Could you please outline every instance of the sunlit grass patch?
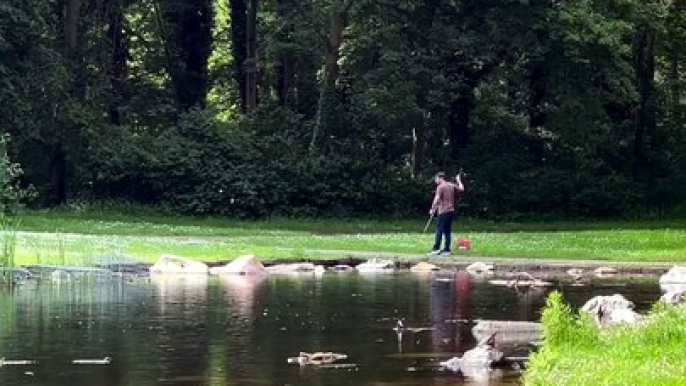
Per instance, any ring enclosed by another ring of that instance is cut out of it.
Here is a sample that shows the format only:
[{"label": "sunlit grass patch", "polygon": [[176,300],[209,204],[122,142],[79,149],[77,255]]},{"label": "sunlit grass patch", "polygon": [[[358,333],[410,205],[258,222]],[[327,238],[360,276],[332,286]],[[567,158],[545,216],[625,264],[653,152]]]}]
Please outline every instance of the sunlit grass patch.
[{"label": "sunlit grass patch", "polygon": [[586,318],[565,307],[558,292],[549,296],[543,315],[544,331],[544,347],[532,357],[524,377],[525,385],[683,385],[686,378],[686,307],[668,307],[662,309],[640,324],[633,326],[621,326],[606,330],[600,331]]},{"label": "sunlit grass patch", "polygon": [[[17,239],[17,264],[52,263],[87,264],[94,256],[120,254],[151,262],[165,252],[208,261],[224,261],[246,253],[253,253],[264,259],[330,258],[338,251],[422,255],[430,249],[434,240],[433,229],[423,233],[425,219],[410,220],[346,219],[270,219],[258,221],[242,221],[218,218],[205,219],[175,216],[142,216],[115,214],[110,219],[104,214],[41,211],[25,213]],[[588,259],[613,261],[660,262],[686,262],[686,227],[675,223],[535,223],[518,224],[471,221],[458,219],[454,226],[454,240],[463,237],[471,239],[472,250],[460,254],[487,257],[565,259],[570,260]]]}]

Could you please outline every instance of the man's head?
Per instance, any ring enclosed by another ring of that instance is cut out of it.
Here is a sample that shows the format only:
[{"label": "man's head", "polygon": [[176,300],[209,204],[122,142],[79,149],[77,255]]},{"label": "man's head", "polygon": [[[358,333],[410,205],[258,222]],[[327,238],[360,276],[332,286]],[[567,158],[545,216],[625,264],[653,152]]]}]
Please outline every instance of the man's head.
[{"label": "man's head", "polygon": [[437,185],[440,184],[446,180],[446,176],[444,172],[438,172],[434,177],[434,181]]}]

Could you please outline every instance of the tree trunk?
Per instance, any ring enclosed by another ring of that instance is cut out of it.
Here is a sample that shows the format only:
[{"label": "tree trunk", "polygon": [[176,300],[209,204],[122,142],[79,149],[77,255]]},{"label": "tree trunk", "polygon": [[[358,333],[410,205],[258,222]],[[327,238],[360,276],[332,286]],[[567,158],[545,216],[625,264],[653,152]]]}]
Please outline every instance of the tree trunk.
[{"label": "tree trunk", "polygon": [[[65,140],[65,127],[59,127],[65,123],[60,123],[55,119],[58,109],[56,105],[53,114],[53,123],[54,137],[47,140],[46,146],[49,156],[48,171],[50,182],[50,191],[48,204],[52,206],[58,206],[66,202],[67,172],[67,153],[64,142]],[[73,69],[78,58],[78,40],[79,16],[81,5],[81,0],[67,0],[64,4],[63,20],[65,51],[65,56]],[[57,105],[61,101],[53,101]]]},{"label": "tree trunk", "polygon": [[528,103],[529,137],[529,151],[533,159],[534,164],[539,165],[543,164],[544,152],[544,144],[541,135],[546,122],[546,115],[543,104],[547,90],[547,75],[544,67],[544,63],[532,63],[529,73],[529,96]]},{"label": "tree trunk", "polygon": [[257,108],[257,94],[258,90],[257,83],[258,78],[257,73],[258,62],[257,55],[257,22],[258,0],[247,0],[246,46],[245,74],[246,92],[245,100],[246,104],[245,113],[251,113]]},{"label": "tree trunk", "polygon": [[234,62],[234,78],[238,87],[239,98],[242,111],[246,112],[246,77],[245,72],[246,50],[247,40],[246,36],[247,28],[247,11],[246,0],[230,0],[231,20],[230,20],[232,39],[232,50]]},{"label": "tree trunk", "polygon": [[49,196],[48,204],[51,206],[58,206],[65,203],[67,196],[66,192],[67,170],[67,156],[63,145],[61,141],[56,141],[52,146],[50,153],[49,164],[49,174],[51,189]]},{"label": "tree trunk", "polygon": [[680,92],[680,87],[679,70],[680,66],[679,59],[679,55],[680,51],[673,47],[668,54],[669,56],[669,67],[667,75],[670,88],[670,92],[671,96],[670,101],[671,106],[670,106],[669,110],[671,114],[676,114],[679,108],[680,100],[681,97]]},{"label": "tree trunk", "polygon": [[127,48],[124,30],[124,21],[123,12],[120,0],[117,0],[110,3],[108,7],[108,26],[107,35],[109,40],[110,52],[109,76],[110,88],[110,102],[108,108],[109,123],[118,126],[122,125],[122,119],[120,109],[120,105],[123,97],[127,75]]},{"label": "tree trunk", "polygon": [[647,164],[647,139],[654,130],[656,124],[655,119],[654,93],[655,71],[654,34],[649,27],[643,27],[639,32],[636,49],[636,77],[639,96],[633,151],[633,176],[636,181],[644,181]]},{"label": "tree trunk", "polygon": [[[294,94],[296,83],[296,72],[297,58],[294,50],[290,48],[282,48],[280,52],[277,65],[276,84],[276,93],[278,97],[279,105],[291,107],[293,110],[297,110],[297,101]],[[289,46],[294,43],[292,36],[293,28],[293,24],[287,19],[289,14],[289,7],[286,0],[277,0],[277,11],[279,17],[286,26],[280,30],[278,36],[279,43]]]},{"label": "tree trunk", "polygon": [[70,57],[74,56],[76,52],[78,36],[79,15],[81,4],[80,0],[67,0],[66,5],[64,24],[65,38],[67,47],[67,52]]},{"label": "tree trunk", "polygon": [[209,86],[208,63],[212,48],[212,33],[213,13],[212,0],[167,0],[163,2],[164,17],[171,28],[170,41],[173,42],[172,61],[169,71],[175,88],[179,106],[184,110],[188,110],[196,106],[204,107]]},{"label": "tree trunk", "polygon": [[326,43],[326,47],[323,79],[320,89],[320,94],[316,121],[313,131],[309,150],[311,154],[320,151],[323,146],[324,139],[329,133],[334,120],[336,119],[335,112],[338,106],[336,91],[336,85],[339,74],[339,69],[338,62],[340,55],[340,49],[343,38],[343,32],[346,26],[347,18],[347,14],[350,3],[344,4],[342,0],[337,0],[332,4],[330,24],[330,31]]},{"label": "tree trunk", "polygon": [[478,65],[470,58],[463,55],[453,55],[448,61],[445,66],[447,77],[455,80],[458,85],[454,91],[455,97],[451,103],[448,118],[448,135],[450,146],[450,155],[453,160],[457,160],[461,151],[467,147],[471,133],[471,115],[475,105],[475,97],[474,92],[476,88],[482,80],[495,64]]}]

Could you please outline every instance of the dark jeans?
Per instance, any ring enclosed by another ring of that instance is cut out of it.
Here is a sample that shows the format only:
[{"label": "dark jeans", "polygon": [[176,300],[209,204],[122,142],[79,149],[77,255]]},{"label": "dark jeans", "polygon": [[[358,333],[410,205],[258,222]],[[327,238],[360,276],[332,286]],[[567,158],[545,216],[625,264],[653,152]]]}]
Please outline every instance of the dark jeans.
[{"label": "dark jeans", "polygon": [[451,251],[451,238],[452,224],[454,216],[454,212],[448,212],[438,215],[437,222],[435,242],[432,250],[439,250],[441,245],[442,238],[445,236],[445,247],[443,251]]}]

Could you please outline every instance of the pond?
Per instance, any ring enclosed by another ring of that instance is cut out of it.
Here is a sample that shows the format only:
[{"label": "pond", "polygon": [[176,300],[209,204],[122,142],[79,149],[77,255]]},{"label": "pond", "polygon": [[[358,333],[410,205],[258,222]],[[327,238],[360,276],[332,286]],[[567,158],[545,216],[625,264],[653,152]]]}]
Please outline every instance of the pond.
[{"label": "pond", "polygon": [[[465,273],[423,277],[406,271],[393,274],[366,275],[355,273],[316,276],[272,275],[261,280],[242,276],[198,278],[168,277],[126,279],[102,282],[31,282],[0,292],[0,356],[8,360],[24,360],[36,362],[0,366],[0,385],[100,386],[329,385],[450,385],[471,384],[460,375],[439,369],[438,362],[460,354],[476,344],[471,332],[473,319],[537,321],[547,292],[554,288],[561,289],[570,303],[577,308],[593,295],[620,293],[635,302],[638,310],[645,310],[661,295],[656,278],[598,279],[583,288],[563,282],[545,290],[523,291],[490,285],[487,280],[471,278]],[[341,368],[317,368],[287,363],[287,358],[297,356],[301,352],[332,351],[348,355]],[[486,385],[517,385],[520,372],[497,373]],[[423,327],[427,330],[397,335],[392,329],[400,317],[410,326]],[[75,364],[71,361],[84,359],[86,363]]]}]

